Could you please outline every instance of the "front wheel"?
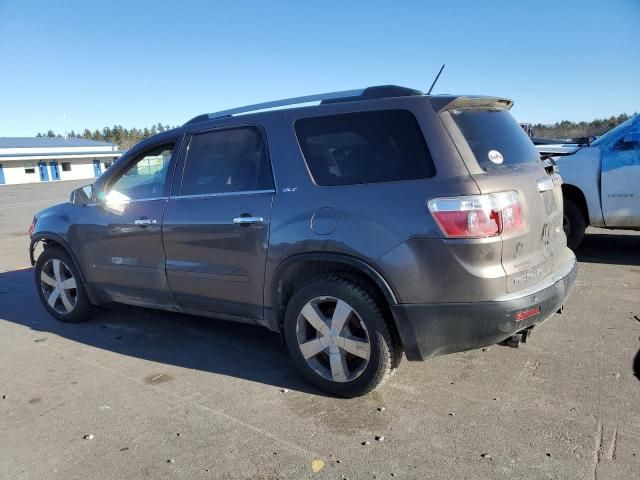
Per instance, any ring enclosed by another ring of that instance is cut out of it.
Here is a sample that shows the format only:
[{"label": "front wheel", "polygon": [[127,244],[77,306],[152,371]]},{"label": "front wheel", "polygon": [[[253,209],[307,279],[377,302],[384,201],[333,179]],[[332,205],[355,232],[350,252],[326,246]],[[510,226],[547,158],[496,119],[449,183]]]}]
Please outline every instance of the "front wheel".
[{"label": "front wheel", "polygon": [[312,280],[295,293],[289,301],[285,312],[284,327],[285,338],[293,362],[307,380],[321,389],[342,397],[355,397],[369,393],[386,381],[398,364],[398,359],[402,353],[400,344],[393,339],[381,310],[373,297],[361,286],[345,278],[329,275]]},{"label": "front wheel", "polygon": [[50,314],[61,321],[75,323],[88,319],[92,311],[91,305],[74,262],[65,251],[57,247],[47,247],[38,258],[35,267],[35,281],[38,294],[43,305]]}]

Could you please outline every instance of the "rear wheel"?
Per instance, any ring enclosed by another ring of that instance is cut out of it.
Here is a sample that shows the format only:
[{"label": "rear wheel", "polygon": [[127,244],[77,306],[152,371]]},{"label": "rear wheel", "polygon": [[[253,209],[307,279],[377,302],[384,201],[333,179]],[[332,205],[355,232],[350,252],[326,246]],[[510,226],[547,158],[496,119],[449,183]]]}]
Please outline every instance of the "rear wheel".
[{"label": "rear wheel", "polygon": [[47,247],[38,258],[35,268],[35,283],[41,301],[49,313],[59,320],[66,322],[78,322],[88,319],[92,313],[92,308],[77,270],[70,256],[63,249],[56,247]]},{"label": "rear wheel", "polygon": [[388,379],[398,364],[398,357],[402,354],[401,347],[392,337],[383,315],[373,296],[354,281],[334,275],[329,275],[312,280],[295,293],[288,303],[285,314],[285,338],[294,364],[311,383],[324,390],[343,397],[354,397],[369,393]]},{"label": "rear wheel", "polygon": [[584,237],[586,226],[586,222],[583,214],[580,208],[572,200],[565,197],[564,200],[563,223],[563,229],[567,238],[567,246],[573,250],[576,250],[580,245]]}]

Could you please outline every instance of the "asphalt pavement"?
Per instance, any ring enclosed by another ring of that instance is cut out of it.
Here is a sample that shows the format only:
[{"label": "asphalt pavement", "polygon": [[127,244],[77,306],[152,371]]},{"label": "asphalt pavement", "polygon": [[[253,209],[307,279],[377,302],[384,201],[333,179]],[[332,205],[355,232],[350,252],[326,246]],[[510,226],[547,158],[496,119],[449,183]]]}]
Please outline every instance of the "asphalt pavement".
[{"label": "asphalt pavement", "polygon": [[73,326],[56,322],[38,302],[28,260],[26,231],[35,210],[68,198],[69,191],[87,181],[0,187],[0,478],[17,479],[157,478],[168,479],[251,479],[494,478],[625,479],[640,478],[640,381],[632,369],[640,350],[640,233],[591,229],[579,253],[579,277],[563,314],[555,316],[533,332],[529,342],[517,349],[501,346],[445,356],[422,363],[403,362],[397,374],[383,388],[363,398],[347,400],[330,397],[308,385],[293,368],[279,336],[259,327],[115,305],[99,312],[89,322]]}]

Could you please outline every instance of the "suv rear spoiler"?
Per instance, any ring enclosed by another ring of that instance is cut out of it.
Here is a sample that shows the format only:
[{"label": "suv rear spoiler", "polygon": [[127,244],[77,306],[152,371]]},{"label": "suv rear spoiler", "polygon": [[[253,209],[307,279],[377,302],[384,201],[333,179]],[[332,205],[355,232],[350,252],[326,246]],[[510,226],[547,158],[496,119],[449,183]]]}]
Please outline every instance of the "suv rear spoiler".
[{"label": "suv rear spoiler", "polygon": [[431,103],[438,113],[445,111],[456,109],[481,109],[504,110],[510,110],[514,103],[512,100],[495,97],[473,96],[464,96],[458,97],[444,96],[440,97],[436,96],[431,98]]}]

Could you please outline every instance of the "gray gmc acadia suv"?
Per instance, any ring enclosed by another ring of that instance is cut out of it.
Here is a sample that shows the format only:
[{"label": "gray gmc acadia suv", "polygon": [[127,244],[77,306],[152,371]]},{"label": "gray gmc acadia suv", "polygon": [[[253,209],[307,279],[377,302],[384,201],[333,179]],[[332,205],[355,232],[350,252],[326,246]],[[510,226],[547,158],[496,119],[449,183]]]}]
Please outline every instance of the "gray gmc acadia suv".
[{"label": "gray gmc acadia suv", "polygon": [[[183,126],[142,141],[125,154],[91,185],[74,191],[69,202],[38,212],[30,229],[30,253],[39,297],[49,313],[61,321],[76,322],[89,318],[94,306],[115,302],[261,325],[283,335],[295,366],[313,385],[339,396],[352,397],[372,391],[396,370],[404,353],[410,362],[525,337],[533,328],[561,309],[576,276],[576,261],[563,233],[561,177],[542,160],[509,111],[512,102],[501,98],[445,95],[429,96],[404,87],[382,86],[268,103],[195,117]],[[33,247],[40,241],[45,247],[36,260]],[[321,101],[317,106],[290,107],[309,101]]]}]

